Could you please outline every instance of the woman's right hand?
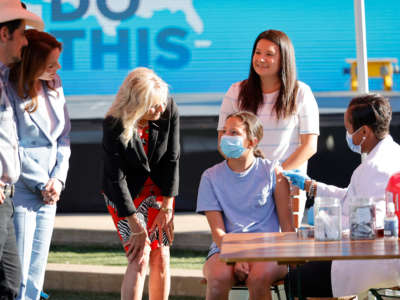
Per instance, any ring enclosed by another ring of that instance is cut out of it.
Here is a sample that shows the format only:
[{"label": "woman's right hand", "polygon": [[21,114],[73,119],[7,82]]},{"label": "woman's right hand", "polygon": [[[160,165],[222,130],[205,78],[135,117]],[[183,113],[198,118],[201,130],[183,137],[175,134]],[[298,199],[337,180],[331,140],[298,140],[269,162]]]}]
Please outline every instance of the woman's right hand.
[{"label": "woman's right hand", "polygon": [[129,238],[128,244],[129,246],[127,253],[127,257],[129,262],[130,263],[138,259],[140,264],[145,258],[144,251],[145,247],[150,245],[150,241],[148,237],[146,229],[144,228],[136,214],[132,215],[127,217],[128,222],[132,232]]},{"label": "woman's right hand", "polygon": [[136,260],[138,260],[138,263],[141,264],[145,258],[145,247],[150,245],[150,241],[148,238],[146,231],[142,231],[136,233],[134,232],[130,235],[128,243],[129,247],[126,255],[127,255],[128,260],[130,264],[131,263]]}]

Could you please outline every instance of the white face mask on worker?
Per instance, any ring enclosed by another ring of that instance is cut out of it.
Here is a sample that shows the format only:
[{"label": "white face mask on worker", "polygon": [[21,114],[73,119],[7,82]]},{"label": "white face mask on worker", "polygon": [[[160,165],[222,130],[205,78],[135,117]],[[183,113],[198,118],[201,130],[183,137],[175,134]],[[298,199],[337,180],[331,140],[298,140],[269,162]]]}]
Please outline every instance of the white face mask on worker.
[{"label": "white face mask on worker", "polygon": [[365,136],[363,137],[361,142],[359,145],[355,145],[352,138],[361,128],[361,127],[351,134],[346,130],[346,141],[348,145],[348,146],[353,152],[361,154],[362,153],[361,146],[365,140],[366,138]]}]

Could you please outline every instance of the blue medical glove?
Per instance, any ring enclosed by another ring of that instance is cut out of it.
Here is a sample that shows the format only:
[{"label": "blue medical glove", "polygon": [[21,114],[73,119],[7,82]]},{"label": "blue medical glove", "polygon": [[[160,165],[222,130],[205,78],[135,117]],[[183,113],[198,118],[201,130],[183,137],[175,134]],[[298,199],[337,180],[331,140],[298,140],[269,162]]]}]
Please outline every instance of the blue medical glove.
[{"label": "blue medical glove", "polygon": [[290,171],[283,171],[284,176],[288,177],[291,183],[292,184],[298,187],[302,190],[306,189],[305,188],[305,181],[309,179],[311,179],[305,174],[303,174],[299,171],[301,170],[292,170]]}]

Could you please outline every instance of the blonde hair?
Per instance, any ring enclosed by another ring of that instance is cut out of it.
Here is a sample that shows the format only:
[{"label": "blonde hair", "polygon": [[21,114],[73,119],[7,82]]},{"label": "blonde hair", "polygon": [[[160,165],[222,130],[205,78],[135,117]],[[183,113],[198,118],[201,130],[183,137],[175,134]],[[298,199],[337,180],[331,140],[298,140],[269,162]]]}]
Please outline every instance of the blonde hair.
[{"label": "blonde hair", "polygon": [[168,86],[154,71],[143,67],[135,69],[128,74],[121,86],[112,105],[106,115],[121,120],[123,128],[121,135],[123,143],[127,144],[132,137],[137,134],[138,122],[149,110],[154,105],[158,103],[166,103],[168,98]]},{"label": "blonde hair", "polygon": [[231,114],[227,116],[226,120],[227,120],[234,117],[238,118],[244,123],[246,130],[247,137],[248,139],[253,141],[257,138],[257,144],[254,148],[253,152],[255,157],[258,157],[265,158],[265,156],[261,149],[258,148],[258,145],[261,140],[263,136],[263,128],[262,124],[258,118],[254,113],[246,111],[240,111]]}]

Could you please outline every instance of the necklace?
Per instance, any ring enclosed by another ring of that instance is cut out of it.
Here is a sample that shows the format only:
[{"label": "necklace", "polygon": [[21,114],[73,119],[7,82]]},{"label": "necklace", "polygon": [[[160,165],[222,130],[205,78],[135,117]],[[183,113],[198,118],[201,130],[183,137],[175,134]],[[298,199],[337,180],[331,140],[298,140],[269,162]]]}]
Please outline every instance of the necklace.
[{"label": "necklace", "polygon": [[138,128],[144,129],[142,128],[144,128],[148,125],[148,121],[146,120],[140,120],[137,122]]}]

